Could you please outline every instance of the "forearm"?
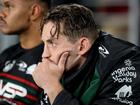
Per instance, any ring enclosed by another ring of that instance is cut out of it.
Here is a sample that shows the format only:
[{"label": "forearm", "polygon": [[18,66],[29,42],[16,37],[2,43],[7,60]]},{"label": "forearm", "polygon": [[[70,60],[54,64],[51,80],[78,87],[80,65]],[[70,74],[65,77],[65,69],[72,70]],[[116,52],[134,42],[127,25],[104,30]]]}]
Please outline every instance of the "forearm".
[{"label": "forearm", "polygon": [[[52,104],[50,105],[83,105],[83,104],[68,92],[65,90],[61,90],[61,92],[57,95],[53,101],[53,102],[54,103],[50,102]],[[45,96],[42,97],[46,97],[41,99],[43,100],[41,101],[46,102],[44,101],[49,99],[50,100],[48,101],[52,101],[51,97],[48,95],[47,96],[47,97]],[[46,103],[44,103],[44,105],[49,105]],[[48,99],[44,99],[46,98],[48,97],[48,98]]]}]

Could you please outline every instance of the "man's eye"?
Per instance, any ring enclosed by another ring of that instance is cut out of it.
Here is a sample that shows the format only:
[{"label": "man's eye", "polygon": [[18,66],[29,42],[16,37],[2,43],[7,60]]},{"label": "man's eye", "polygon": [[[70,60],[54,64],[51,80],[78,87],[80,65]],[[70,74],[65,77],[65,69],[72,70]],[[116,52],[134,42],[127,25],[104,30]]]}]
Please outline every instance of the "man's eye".
[{"label": "man's eye", "polygon": [[4,6],[5,8],[10,9],[14,6],[13,5],[9,3],[5,3]]},{"label": "man's eye", "polygon": [[9,5],[4,6],[9,9],[12,7]]},{"label": "man's eye", "polygon": [[46,41],[50,44],[53,44],[52,40],[50,40]]},{"label": "man's eye", "polygon": [[51,40],[48,40],[47,43],[54,47],[55,46],[57,45]]}]

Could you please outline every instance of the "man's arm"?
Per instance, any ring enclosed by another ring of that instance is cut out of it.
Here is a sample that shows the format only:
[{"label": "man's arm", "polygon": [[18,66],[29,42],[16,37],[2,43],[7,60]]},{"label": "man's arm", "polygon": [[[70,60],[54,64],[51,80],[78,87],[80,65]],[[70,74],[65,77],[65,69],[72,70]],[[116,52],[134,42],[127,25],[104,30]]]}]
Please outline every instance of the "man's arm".
[{"label": "man's arm", "polygon": [[62,76],[65,69],[65,64],[68,57],[68,52],[64,52],[60,58],[59,62],[56,64],[48,59],[46,58],[43,59],[42,62],[40,62],[33,73],[33,77],[37,85],[43,89],[44,89],[44,92],[47,93],[48,96],[51,104],[55,101],[54,100],[59,93],[63,90],[63,86],[61,85],[60,80]]}]

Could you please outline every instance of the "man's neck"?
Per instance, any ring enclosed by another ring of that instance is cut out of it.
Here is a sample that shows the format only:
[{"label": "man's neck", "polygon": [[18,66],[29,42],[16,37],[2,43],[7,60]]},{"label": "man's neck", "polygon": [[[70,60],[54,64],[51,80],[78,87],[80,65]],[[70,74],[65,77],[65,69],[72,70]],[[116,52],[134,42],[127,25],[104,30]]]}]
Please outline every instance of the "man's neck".
[{"label": "man's neck", "polygon": [[41,43],[42,42],[41,39],[40,30],[34,27],[34,30],[33,28],[19,35],[19,39],[21,44],[21,47],[25,49],[30,49],[35,47]]}]

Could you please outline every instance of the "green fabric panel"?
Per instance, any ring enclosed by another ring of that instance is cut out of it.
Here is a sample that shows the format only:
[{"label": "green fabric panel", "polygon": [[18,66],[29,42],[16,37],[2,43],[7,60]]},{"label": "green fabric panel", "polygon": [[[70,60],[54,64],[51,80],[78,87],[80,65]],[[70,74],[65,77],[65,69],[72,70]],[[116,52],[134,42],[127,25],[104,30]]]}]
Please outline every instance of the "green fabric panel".
[{"label": "green fabric panel", "polygon": [[[84,104],[85,105],[89,105],[95,96],[98,88],[99,88],[100,84],[101,83],[99,74],[97,69],[96,67],[95,72],[92,78],[92,81],[88,80],[85,80],[86,83],[87,81],[86,85],[88,86],[85,86],[84,82],[81,83],[79,87],[74,93],[75,96],[80,97],[80,99]],[[83,90],[84,87],[84,92],[82,91],[83,93],[82,92],[82,96],[80,96],[81,89],[82,90]]]},{"label": "green fabric panel", "polygon": [[89,105],[95,96],[98,89],[100,85],[101,81],[100,82],[100,77],[98,72],[97,69],[96,69],[92,80],[88,89],[86,90],[81,98],[82,102],[83,100],[84,105]]}]

